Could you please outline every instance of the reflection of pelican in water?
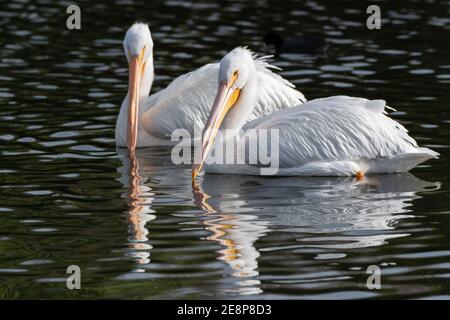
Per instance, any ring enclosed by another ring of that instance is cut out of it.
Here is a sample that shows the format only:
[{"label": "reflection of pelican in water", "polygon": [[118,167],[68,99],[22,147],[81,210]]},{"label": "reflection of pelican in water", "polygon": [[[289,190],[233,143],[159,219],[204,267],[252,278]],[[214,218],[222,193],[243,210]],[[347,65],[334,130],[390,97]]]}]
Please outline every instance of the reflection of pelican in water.
[{"label": "reflection of pelican in water", "polygon": [[[146,264],[150,262],[149,256],[152,246],[147,243],[148,239],[148,229],[145,227],[146,223],[156,218],[153,211],[149,206],[153,199],[152,194],[150,189],[144,185],[145,180],[139,174],[139,164],[138,160],[134,154],[122,151],[119,154],[124,165],[118,168],[119,173],[121,173],[120,182],[127,187],[126,197],[128,200],[129,211],[127,213],[127,217],[129,224],[129,230],[130,234],[129,241],[129,247],[133,250],[127,254],[136,260],[137,264]],[[144,271],[139,269],[137,271]]]},{"label": "reflection of pelican in water", "polygon": [[305,177],[299,178],[293,177],[284,179],[243,176],[227,176],[227,180],[220,175],[206,175],[202,186],[208,195],[207,204],[219,212],[245,213],[247,215],[263,215],[269,225],[277,225],[277,231],[302,233],[311,235],[307,238],[299,239],[301,246],[347,249],[374,246],[385,244],[387,239],[408,235],[394,232],[398,220],[412,216],[407,214],[412,200],[419,198],[417,192],[439,188],[440,184],[421,180],[408,173],[404,174],[368,176],[362,182],[350,177],[332,178]]},{"label": "reflection of pelican in water", "polygon": [[[292,234],[298,241],[298,247],[310,247],[319,248],[327,253],[337,250],[349,250],[385,244],[389,239],[409,235],[396,230],[398,221],[413,216],[409,213],[413,200],[420,198],[418,192],[439,188],[440,184],[423,181],[410,174],[367,176],[362,182],[351,178],[314,178],[310,177],[270,178],[251,176],[235,176],[205,175],[201,189],[194,187],[194,204],[204,212],[197,217],[211,234],[205,238],[220,244],[224,248],[218,251],[217,259],[226,263],[231,269],[230,273],[234,281],[231,290],[240,294],[254,294],[262,291],[258,277],[261,255],[265,251],[283,249],[283,240],[271,243],[270,247],[257,246],[259,240],[272,232]],[[147,242],[148,232],[145,223],[155,218],[150,206],[154,196],[144,182],[148,179],[158,186],[158,193],[175,201],[177,205],[192,206],[192,194],[190,168],[170,164],[170,150],[152,148],[151,150],[137,150],[135,162],[129,160],[126,150],[119,150],[124,164],[119,170],[122,175],[120,180],[128,189],[126,196],[129,202],[130,246],[133,250],[131,255],[142,263],[148,263],[151,248]],[[139,245],[144,245],[147,249],[140,250]]]},{"label": "reflection of pelican in water", "polygon": [[[244,278],[253,277],[259,275],[257,259],[259,258],[260,254],[254,245],[257,240],[266,234],[268,222],[259,219],[252,215],[227,213],[219,213],[208,203],[209,195],[203,192],[196,183],[193,187],[194,203],[207,213],[210,219],[204,221],[207,230],[213,233],[206,239],[216,241],[222,245],[224,249],[219,251],[219,255],[218,259],[224,261],[231,267],[233,271],[232,275],[238,278]],[[238,291],[242,294],[256,294],[261,292],[259,280],[241,280],[237,282],[239,286]]]},{"label": "reflection of pelican in water", "polygon": [[[440,184],[423,181],[409,174],[372,176],[361,181],[351,178],[286,178],[282,179],[245,176],[227,176],[227,180],[220,175],[206,175],[202,185],[204,192],[194,184],[194,201],[201,209],[206,211],[212,218],[205,223],[213,234],[209,239],[219,242],[226,248],[220,252],[219,259],[226,261],[233,270],[233,275],[240,278],[238,284],[248,289],[238,288],[240,294],[260,292],[260,281],[256,279],[246,281],[241,278],[259,276],[257,259],[261,256],[254,244],[270,231],[270,226],[276,226],[278,232],[293,232],[310,235],[300,239],[298,247],[311,247],[327,249],[350,249],[382,245],[389,239],[408,235],[392,232],[400,219],[412,216],[406,214],[412,200],[419,198],[416,192],[439,188]],[[278,243],[274,247],[282,248],[282,244]]]}]

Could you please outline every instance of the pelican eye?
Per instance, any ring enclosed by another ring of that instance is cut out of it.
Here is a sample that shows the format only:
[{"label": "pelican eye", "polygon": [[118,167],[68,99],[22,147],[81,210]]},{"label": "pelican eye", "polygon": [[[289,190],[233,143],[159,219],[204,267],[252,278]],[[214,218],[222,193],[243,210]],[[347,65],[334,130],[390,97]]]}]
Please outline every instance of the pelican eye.
[{"label": "pelican eye", "polygon": [[234,86],[237,80],[239,74],[238,70],[235,70],[232,75],[230,81],[229,79],[230,86]]}]

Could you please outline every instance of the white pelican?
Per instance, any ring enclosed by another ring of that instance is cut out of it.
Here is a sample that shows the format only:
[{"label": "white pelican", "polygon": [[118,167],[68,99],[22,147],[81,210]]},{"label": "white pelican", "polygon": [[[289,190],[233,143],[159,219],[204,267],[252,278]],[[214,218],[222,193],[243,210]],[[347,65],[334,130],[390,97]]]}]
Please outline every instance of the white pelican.
[{"label": "white pelican", "polygon": [[[360,179],[366,174],[405,172],[430,158],[437,157],[438,153],[426,148],[419,147],[413,138],[408,135],[406,130],[402,125],[385,115],[385,100],[369,100],[362,98],[343,96],[335,96],[310,101],[296,107],[282,110],[249,123],[245,126],[256,130],[265,129],[279,129],[279,166],[278,175],[343,176],[356,176]],[[235,133],[234,140],[246,142],[238,133],[253,110],[258,94],[258,79],[254,62],[250,51],[244,48],[235,48],[220,61],[219,84],[218,91],[203,133],[202,162],[194,164],[192,171],[192,180],[198,174],[219,130],[223,131],[227,129]],[[229,165],[211,164],[206,166],[206,171],[230,174],[246,174],[259,175],[261,166],[246,163]]]},{"label": "white pelican", "polygon": [[[176,129],[187,129],[193,138],[195,128],[201,132],[210,110],[217,86],[219,63],[208,64],[194,71],[176,78],[168,87],[148,97],[154,78],[153,53],[153,43],[150,31],[147,24],[135,23],[127,32],[123,43],[124,49],[129,65],[129,88],[120,110],[116,125],[115,135],[116,145],[120,147],[126,147],[133,152],[136,147],[145,147],[159,145],[172,145],[171,134]],[[260,94],[256,102],[256,107],[249,119],[254,119],[271,113],[283,107],[295,106],[305,100],[304,95],[297,91],[291,83],[271,71],[274,67],[267,63],[265,57],[259,58],[252,56],[251,58],[255,67],[255,75],[258,79]]]}]

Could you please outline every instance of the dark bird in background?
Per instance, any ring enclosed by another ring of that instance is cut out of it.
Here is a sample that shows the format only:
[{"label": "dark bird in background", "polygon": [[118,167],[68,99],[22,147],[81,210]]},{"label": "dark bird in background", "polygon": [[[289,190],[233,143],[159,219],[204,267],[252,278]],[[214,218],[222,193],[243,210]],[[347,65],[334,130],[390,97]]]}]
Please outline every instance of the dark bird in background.
[{"label": "dark bird in background", "polygon": [[323,39],[313,36],[307,36],[307,35],[292,37],[284,38],[276,32],[270,32],[265,35],[263,39],[267,46],[274,46],[275,50],[275,55],[279,55],[284,53],[305,54],[314,54],[312,55],[323,54],[327,49],[328,45]]}]

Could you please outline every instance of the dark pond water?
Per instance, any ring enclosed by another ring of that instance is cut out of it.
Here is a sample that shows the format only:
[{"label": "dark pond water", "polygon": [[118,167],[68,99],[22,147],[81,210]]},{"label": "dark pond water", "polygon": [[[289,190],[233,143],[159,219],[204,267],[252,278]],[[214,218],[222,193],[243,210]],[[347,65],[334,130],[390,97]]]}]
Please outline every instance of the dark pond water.
[{"label": "dark pond water", "polygon": [[[450,36],[449,1],[381,2],[382,30],[370,31],[366,28],[366,5],[359,2],[337,2],[221,1],[220,5],[212,1],[111,1],[100,3],[77,1],[82,10],[82,30],[70,31],[65,28],[67,2],[21,0],[0,2],[0,298],[257,298],[450,298],[450,196],[449,191],[450,59],[448,43]],[[237,45],[247,45],[257,53],[266,54],[261,37],[273,28],[283,34],[324,36],[330,48],[325,56],[280,56],[272,62],[283,69],[282,75],[294,83],[309,99],[340,94],[386,99],[397,111],[390,115],[407,126],[416,141],[441,153],[440,159],[427,162],[407,174],[368,177],[363,183],[347,178],[267,178],[207,175],[200,180],[200,188],[191,189],[190,168],[171,165],[170,151],[159,147],[139,151],[135,160],[116,148],[113,140],[116,115],[127,88],[127,67],[121,45],[125,29],[136,20],[150,21],[155,45],[156,78],[153,93],[167,85],[174,77],[215,60]],[[66,267],[76,264],[82,269],[82,290],[66,289]],[[381,266],[382,290],[366,289],[366,268],[371,265]]]}]

